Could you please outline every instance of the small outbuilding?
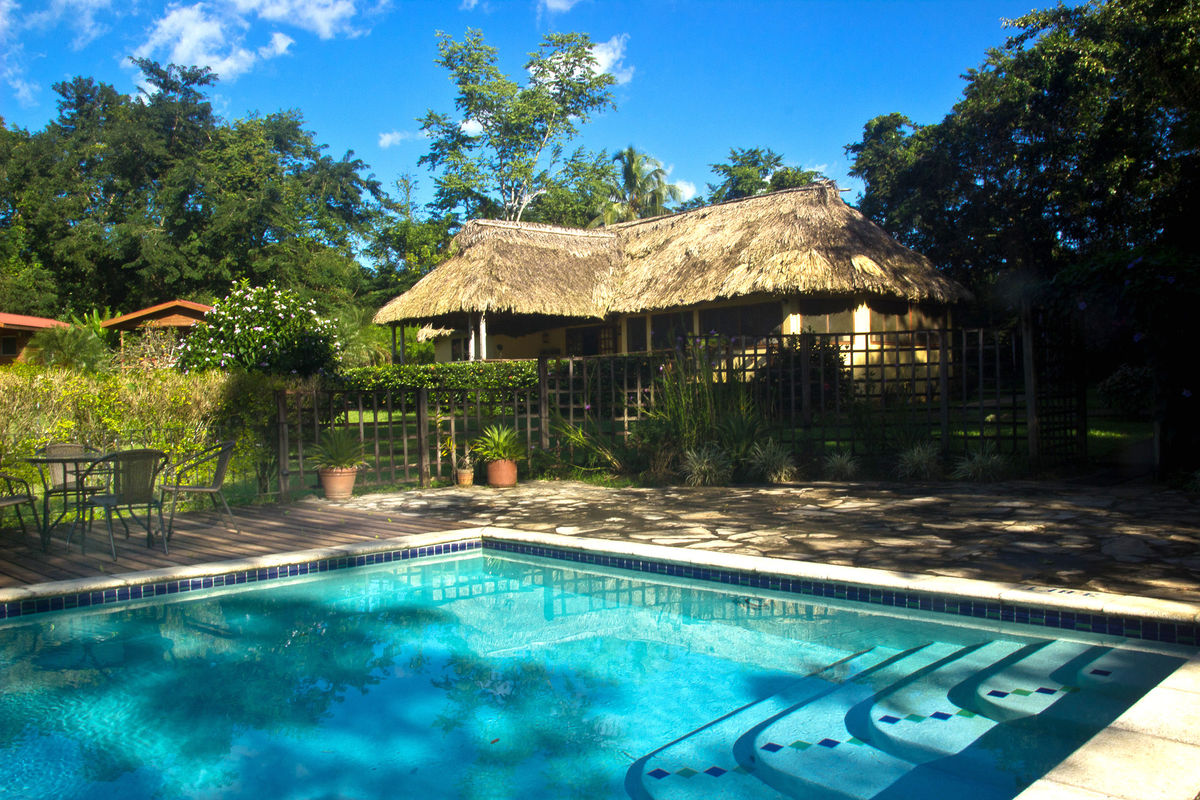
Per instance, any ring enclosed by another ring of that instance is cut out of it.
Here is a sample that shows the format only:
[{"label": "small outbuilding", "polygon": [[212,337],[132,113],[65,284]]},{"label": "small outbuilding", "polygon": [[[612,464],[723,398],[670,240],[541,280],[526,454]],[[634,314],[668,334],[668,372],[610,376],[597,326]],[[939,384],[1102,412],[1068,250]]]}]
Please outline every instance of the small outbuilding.
[{"label": "small outbuilding", "polygon": [[948,326],[951,307],[970,293],[934,268],[927,258],[903,246],[843,200],[832,181],[591,231],[528,223],[476,220],[466,223],[453,241],[454,254],[411,288],[385,305],[374,317],[376,324],[431,326],[452,331],[437,341],[437,360],[631,353],[673,348],[682,339],[719,335],[750,342],[756,337],[805,333],[861,333],[933,329]]},{"label": "small outbuilding", "polygon": [[54,319],[0,312],[0,365],[9,364],[23,359],[25,349],[31,337],[40,330],[53,327],[68,327],[68,323]]}]

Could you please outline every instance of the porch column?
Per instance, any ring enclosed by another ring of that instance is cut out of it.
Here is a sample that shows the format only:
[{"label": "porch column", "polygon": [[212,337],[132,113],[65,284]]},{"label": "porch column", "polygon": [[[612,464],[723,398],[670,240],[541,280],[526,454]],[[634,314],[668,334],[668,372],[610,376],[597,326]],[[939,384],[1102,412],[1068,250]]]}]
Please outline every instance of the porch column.
[{"label": "porch column", "polygon": [[468,334],[467,341],[468,350],[467,355],[467,360],[472,361],[476,360],[476,337],[474,321],[474,314],[468,312],[467,317],[467,330]]},{"label": "porch column", "polygon": [[479,359],[484,361],[487,357],[487,344],[486,339],[487,335],[486,322],[486,317],[485,313],[481,312],[479,318]]}]

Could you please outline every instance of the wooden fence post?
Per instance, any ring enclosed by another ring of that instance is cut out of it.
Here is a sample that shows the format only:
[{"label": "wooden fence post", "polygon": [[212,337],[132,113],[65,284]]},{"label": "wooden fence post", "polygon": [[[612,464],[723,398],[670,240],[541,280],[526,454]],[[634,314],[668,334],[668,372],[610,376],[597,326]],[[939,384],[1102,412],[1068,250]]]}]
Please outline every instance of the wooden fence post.
[{"label": "wooden fence post", "polygon": [[431,484],[428,427],[429,408],[428,410],[429,396],[427,387],[418,387],[417,392],[416,415],[416,426],[418,457],[419,485],[426,488]]},{"label": "wooden fence post", "polygon": [[939,378],[938,389],[940,402],[939,406],[941,449],[943,456],[949,452],[950,444],[949,380],[949,342],[948,331],[944,328],[940,328],[938,332],[939,350]]},{"label": "wooden fence post", "polygon": [[287,396],[285,391],[276,391],[276,400],[278,420],[278,445],[279,499],[281,503],[290,503],[289,481],[290,483],[288,429]]},{"label": "wooden fence post", "polygon": [[538,377],[539,407],[538,411],[539,425],[539,445],[542,450],[550,450],[550,414],[548,360],[546,356],[542,355],[538,359]]}]

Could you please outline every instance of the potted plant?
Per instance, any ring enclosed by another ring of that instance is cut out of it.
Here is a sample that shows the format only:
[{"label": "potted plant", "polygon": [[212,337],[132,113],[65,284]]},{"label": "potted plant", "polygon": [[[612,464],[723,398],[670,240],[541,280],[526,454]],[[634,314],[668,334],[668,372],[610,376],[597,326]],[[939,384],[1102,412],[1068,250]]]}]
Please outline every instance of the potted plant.
[{"label": "potted plant", "polygon": [[488,485],[494,487],[511,487],[517,483],[517,460],[525,456],[525,448],[514,428],[504,425],[493,425],[484,429],[474,442],[472,446],[475,452],[487,465],[487,473]]},{"label": "potted plant", "polygon": [[312,449],[312,459],[317,467],[320,484],[327,500],[344,500],[351,497],[358,471],[365,465],[363,445],[354,432],[348,429],[333,429],[325,432],[318,443]]},{"label": "potted plant", "polygon": [[471,451],[471,446],[469,442],[464,442],[461,453],[459,453],[456,439],[451,436],[444,440],[440,448],[441,455],[453,463],[456,473],[456,482],[458,486],[472,486],[474,481],[474,461]]}]

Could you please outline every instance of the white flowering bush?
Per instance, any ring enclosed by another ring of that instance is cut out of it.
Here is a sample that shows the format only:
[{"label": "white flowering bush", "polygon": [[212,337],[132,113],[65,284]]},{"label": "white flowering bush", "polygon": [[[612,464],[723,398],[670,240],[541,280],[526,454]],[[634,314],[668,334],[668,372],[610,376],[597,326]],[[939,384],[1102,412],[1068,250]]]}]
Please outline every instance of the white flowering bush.
[{"label": "white flowering bush", "polygon": [[252,287],[244,281],[235,286],[229,295],[218,303],[193,330],[180,347],[179,365],[184,371],[239,368],[256,372],[306,375],[332,370],[339,349],[335,323],[319,316],[312,301],[303,301],[292,291],[278,288],[272,282],[263,287]]}]

